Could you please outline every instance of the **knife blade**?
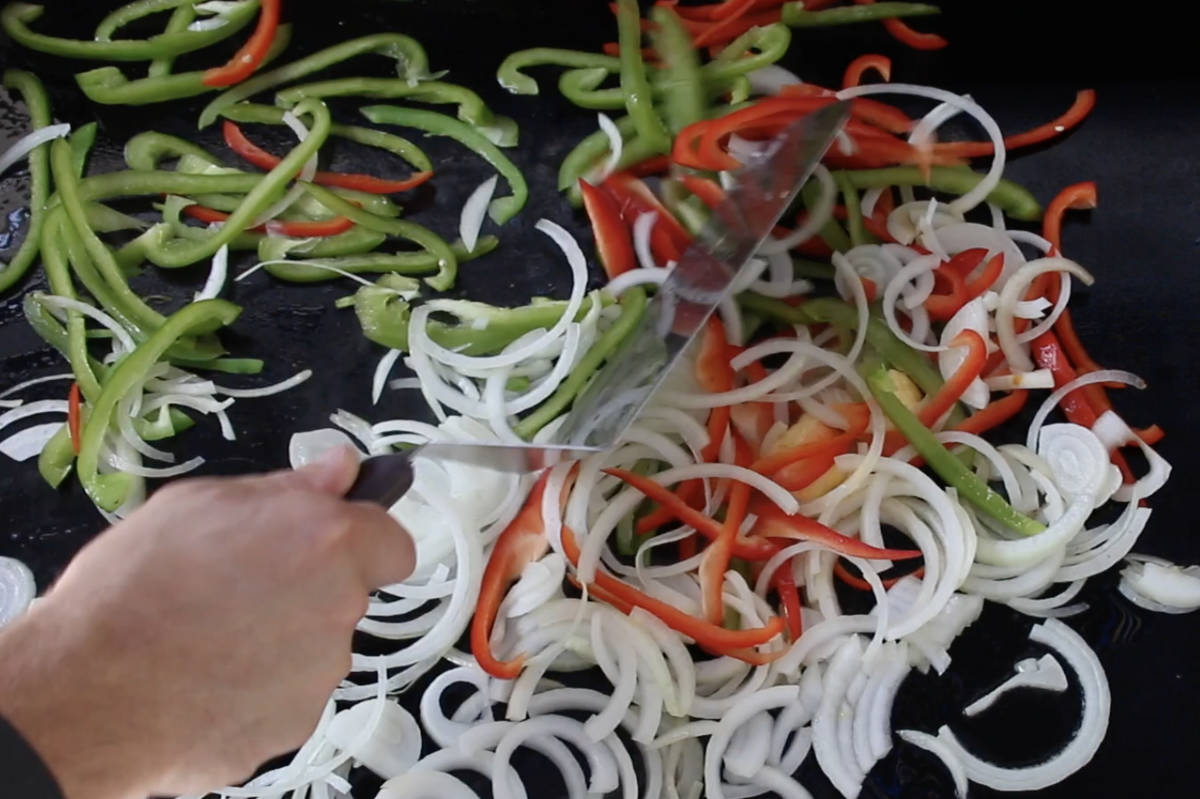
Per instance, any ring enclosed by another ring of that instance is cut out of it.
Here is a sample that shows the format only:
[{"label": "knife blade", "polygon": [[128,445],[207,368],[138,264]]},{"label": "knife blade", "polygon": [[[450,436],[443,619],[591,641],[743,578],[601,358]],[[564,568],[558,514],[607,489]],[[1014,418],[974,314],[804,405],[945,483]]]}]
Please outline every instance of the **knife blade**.
[{"label": "knife blade", "polygon": [[390,508],[409,488],[413,478],[412,459],[419,455],[465,462],[505,472],[532,472],[559,461],[605,450],[616,444],[719,304],[726,298],[737,276],[768,236],[825,154],[850,114],[845,101],[831,104],[792,123],[772,143],[768,149],[735,173],[732,187],[648,303],[639,325],[584,389],[551,444],[518,444],[474,442],[432,442],[403,452],[366,458],[347,499],[373,501]]}]

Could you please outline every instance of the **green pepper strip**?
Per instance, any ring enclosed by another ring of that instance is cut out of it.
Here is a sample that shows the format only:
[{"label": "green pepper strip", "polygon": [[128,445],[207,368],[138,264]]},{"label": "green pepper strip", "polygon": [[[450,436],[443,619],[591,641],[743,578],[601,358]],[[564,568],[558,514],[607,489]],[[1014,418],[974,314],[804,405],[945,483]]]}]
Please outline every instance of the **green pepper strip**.
[{"label": "green pepper strip", "polygon": [[793,258],[793,269],[795,277],[802,278],[833,280],[836,270],[831,264],[814,261],[802,258]]},{"label": "green pepper strip", "polygon": [[[78,311],[67,310],[66,338],[63,349],[75,378],[85,398],[90,402],[100,394],[100,386],[88,352],[84,319]],[[41,231],[42,262],[51,291],[58,295],[78,300],[70,275],[70,269],[61,237],[57,235],[57,226],[46,225]],[[28,298],[25,305],[27,318],[32,318]]]},{"label": "green pepper strip", "polygon": [[367,229],[413,241],[425,249],[436,261],[437,274],[424,280],[435,290],[446,291],[453,287],[457,272],[457,259],[453,251],[444,239],[423,226],[406,220],[377,217],[348,202],[324,187],[305,182],[304,189],[334,214],[347,217],[358,225]]},{"label": "green pepper strip", "polygon": [[855,5],[811,11],[805,10],[803,2],[793,2],[782,6],[781,22],[792,27],[822,27],[871,22],[894,18],[935,15],[941,12],[936,6],[921,3],[901,2],[881,2],[870,5]]},{"label": "green pepper strip", "polygon": [[[565,190],[575,186],[577,181],[609,152],[609,140],[604,131],[597,130],[580,141],[563,160],[558,173],[558,189]],[[623,138],[627,140],[635,133],[635,123],[630,115],[613,120]]]},{"label": "green pepper strip", "polygon": [[196,4],[199,0],[136,0],[116,9],[103,18],[97,26],[94,36],[95,41],[109,42],[116,31],[140,19],[165,11],[182,7],[190,7]]},{"label": "green pepper strip", "polygon": [[[327,266],[355,274],[368,273],[422,274],[437,270],[437,257],[431,252],[402,252],[398,253],[371,253],[326,259],[316,259],[271,263],[264,268],[275,277],[292,282],[318,282],[338,279],[338,274],[316,267]],[[477,240],[475,249],[469,252],[461,242],[453,242],[451,249],[460,264],[482,256],[496,249],[500,241],[495,236],[482,236]]]},{"label": "green pepper strip", "polygon": [[68,142],[71,148],[72,160],[75,175],[81,179],[85,174],[89,155],[94,144],[98,129],[97,123],[90,122],[73,130],[68,137]]},{"label": "green pepper strip", "polygon": [[489,215],[497,224],[502,225],[518,213],[526,204],[529,193],[528,186],[519,168],[493,143],[473,128],[455,119],[439,113],[396,106],[376,105],[363,107],[360,111],[371,123],[413,127],[423,130],[430,134],[447,136],[458,141],[478,154],[494,167],[508,182],[512,191],[512,196],[493,199],[489,208]]},{"label": "green pepper strip", "polygon": [[53,175],[65,211],[76,234],[82,238],[83,245],[111,291],[111,300],[124,318],[140,327],[156,329],[163,323],[164,317],[150,307],[134,292],[130,289],[111,251],[89,227],[72,164],[70,146],[63,139],[52,143],[51,160]]},{"label": "green pepper strip", "polygon": [[663,112],[669,131],[676,133],[686,126],[704,118],[706,110],[706,98],[705,85],[700,68],[700,61],[690,35],[684,28],[677,14],[668,7],[656,6],[651,13],[651,18],[657,27],[652,34],[652,42],[662,61],[661,78],[655,83],[664,90]]},{"label": "green pepper strip", "polygon": [[885,414],[925,460],[929,467],[948,484],[957,489],[959,496],[1021,535],[1035,535],[1045,530],[1045,525],[1016,510],[981,478],[941,444],[933,433],[896,396],[891,377],[882,363],[864,364],[863,370],[869,388]]},{"label": "green pepper strip", "polygon": [[621,87],[625,94],[625,104],[629,114],[633,119],[638,135],[661,152],[667,152],[671,144],[670,134],[653,106],[653,92],[648,79],[642,55],[642,37],[640,12],[637,0],[617,0],[617,16],[620,52],[620,69]]},{"label": "green pepper strip", "polygon": [[166,159],[178,158],[188,155],[214,166],[222,166],[218,159],[203,148],[185,139],[155,131],[144,131],[127,140],[123,153],[126,164],[132,169],[146,171],[156,169],[160,162]]},{"label": "green pepper strip", "polygon": [[[856,170],[847,170],[845,174],[851,185],[858,190],[892,186],[926,186],[936,191],[960,195],[965,194],[971,190],[983,179],[982,175],[966,167],[933,166],[930,170],[928,179],[917,166],[898,166],[874,169]],[[998,206],[1012,218],[1024,221],[1036,221],[1042,219],[1042,209],[1034,196],[1026,188],[1006,179],[1001,179],[998,185],[987,197],[987,201]]]},{"label": "green pepper strip", "polygon": [[146,327],[153,329],[157,325],[147,325],[134,318],[126,305],[96,268],[93,260],[87,250],[83,237],[61,209],[55,209],[47,222],[49,232],[61,242],[61,246],[74,273],[87,291],[113,318],[139,340],[146,337]]},{"label": "green pepper strip", "polygon": [[704,79],[709,83],[726,81],[736,77],[742,77],[751,72],[778,61],[788,50],[792,37],[791,30],[785,25],[776,23],[770,25],[753,28],[739,36],[723,48],[719,54],[702,68]]},{"label": "green pepper strip", "polygon": [[[85,95],[94,102],[107,105],[143,105],[187,98],[214,91],[214,87],[204,84],[203,79],[209,70],[198,70],[173,74],[164,74],[129,80],[119,68],[114,66],[106,66],[75,74],[76,82]],[[263,63],[268,63],[279,57],[290,42],[291,25],[279,25]]]},{"label": "green pepper strip", "polygon": [[254,19],[260,6],[257,0],[250,0],[231,11],[225,18],[227,23],[217,28],[201,31],[187,30],[175,33],[165,33],[144,40],[122,39],[107,42],[66,39],[38,33],[28,27],[44,13],[44,6],[24,3],[11,3],[0,10],[0,26],[14,40],[30,49],[68,58],[109,61],[146,61],[170,55],[178,55],[203,48],[232,36]]},{"label": "green pepper strip", "polygon": [[245,196],[239,206],[215,232],[202,240],[175,239],[151,245],[147,250],[148,259],[162,267],[171,268],[185,266],[210,257],[223,245],[228,243],[251,224],[255,218],[283,193],[287,184],[298,174],[307,160],[316,153],[328,137],[331,124],[328,108],[321,101],[307,100],[296,107],[297,116],[312,115],[308,136],[289,152],[278,165],[264,176],[254,176],[257,182]]},{"label": "green pepper strip", "polygon": [[[196,14],[192,2],[176,7],[164,28],[164,33],[179,33],[187,30],[189,25],[195,20]],[[171,74],[175,61],[175,57],[171,55],[165,55],[152,60],[147,70],[148,77],[161,77]]]},{"label": "green pepper strip", "polygon": [[[7,265],[0,261],[0,294],[20,280],[37,258],[44,218],[44,207],[50,192],[50,175],[47,144],[41,144],[28,154],[28,167],[30,175],[30,196],[28,225],[25,237],[15,256]],[[48,126],[52,121],[48,97],[40,80],[31,73],[22,70],[10,69],[4,71],[2,81],[4,86],[21,93],[29,113],[31,128],[35,130]]]},{"label": "green pepper strip", "polygon": [[397,33],[381,33],[343,42],[267,72],[259,74],[227,90],[216,97],[201,111],[198,125],[201,129],[213,123],[223,110],[254,95],[296,80],[362,54],[374,53],[397,60],[397,73],[413,85],[429,75],[428,59],[422,46],[413,38]]},{"label": "green pepper strip", "polygon": [[99,397],[94,403],[81,435],[80,450],[77,461],[78,474],[86,492],[96,505],[104,510],[113,511],[125,501],[131,484],[130,475],[118,472],[98,474],[99,458],[104,439],[110,428],[118,403],[144,380],[151,369],[162,357],[175,341],[191,332],[231,323],[241,312],[237,305],[218,299],[193,303],[172,314],[154,334],[123,359],[110,374]]},{"label": "green pepper strip", "polygon": [[401,99],[434,104],[457,104],[457,118],[476,128],[497,146],[508,147],[517,144],[517,126],[514,120],[493,114],[478,94],[463,86],[439,81],[423,81],[414,85],[401,78],[382,78],[357,77],[316,82],[293,87],[280,92],[275,97],[276,105],[290,107],[304,98],[361,97],[376,99]]},{"label": "green pepper strip", "polygon": [[[849,237],[835,219],[831,216],[820,229],[819,234],[823,241],[832,249],[837,252],[844,252],[851,248],[851,242]],[[805,207],[810,213],[818,201],[822,190],[819,183],[815,180],[809,180],[801,190],[801,200]]]},{"label": "green pepper strip", "polygon": [[497,71],[497,79],[501,86],[512,94],[535,95],[539,93],[539,87],[534,79],[522,73],[522,69],[538,66],[559,66],[571,68],[602,68],[609,72],[617,72],[620,68],[620,61],[617,57],[596,53],[565,49],[540,47],[518,51],[511,54],[503,61]]},{"label": "green pepper strip", "polygon": [[833,174],[836,183],[842,195],[847,214],[846,222],[850,245],[855,247],[874,242],[865,228],[860,199],[858,192],[849,180],[844,171],[838,171]]},{"label": "green pepper strip", "polygon": [[638,325],[646,308],[646,296],[642,287],[634,287],[621,296],[622,313],[597,340],[568,376],[545,402],[517,423],[513,428],[517,435],[527,440],[531,439],[535,433],[565,411],[608,357],[619,347]]},{"label": "green pepper strip", "polygon": [[[364,145],[391,152],[407,162],[418,171],[430,171],[434,168],[429,158],[417,145],[405,138],[371,128],[334,123],[331,128],[331,135]],[[253,103],[241,103],[221,110],[221,116],[239,123],[282,124],[285,110],[279,107]]]}]

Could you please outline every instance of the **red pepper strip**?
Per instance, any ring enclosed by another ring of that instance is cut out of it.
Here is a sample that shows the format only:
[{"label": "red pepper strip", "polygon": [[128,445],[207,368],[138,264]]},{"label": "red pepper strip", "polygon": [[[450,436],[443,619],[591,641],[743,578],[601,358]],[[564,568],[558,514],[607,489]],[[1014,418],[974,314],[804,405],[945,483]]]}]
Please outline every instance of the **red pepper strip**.
[{"label": "red pepper strip", "polygon": [[[652,48],[642,48],[642,56],[644,61],[649,65],[654,66],[658,64],[658,52]],[[607,55],[619,57],[621,53],[621,48],[619,42],[605,42],[602,47],[602,52]]]},{"label": "red pepper strip", "polygon": [[[655,5],[672,7],[680,17],[684,19],[700,21],[717,21],[727,18],[736,11],[739,5],[739,0],[725,0],[717,4],[698,6],[678,6],[674,0],[660,0]],[[761,11],[781,7],[787,0],[753,0],[748,10]],[[805,5],[806,9],[812,6],[811,2]]]},{"label": "red pepper strip", "polygon": [[803,490],[820,478],[830,469],[834,466],[834,457],[850,450],[848,445],[841,452],[831,453],[824,456],[815,456],[789,465],[774,474],[772,479],[788,491],[795,492]]},{"label": "red pepper strip", "polygon": [[586,212],[590,222],[601,263],[609,279],[635,268],[637,264],[630,228],[622,218],[616,202],[610,194],[594,186],[581,178],[578,182]]},{"label": "red pepper strip", "polygon": [[798,539],[816,542],[840,555],[872,559],[907,560],[923,556],[920,550],[906,550],[875,547],[859,539],[846,536],[819,522],[799,514],[788,516],[770,501],[760,497],[752,506],[758,517],[754,529],[756,536],[766,538]]},{"label": "red pepper strip", "polygon": [[626,167],[623,171],[631,175],[641,177],[657,175],[668,171],[670,164],[670,157],[666,155],[657,155]]},{"label": "red pepper strip", "polygon": [[1000,399],[994,401],[971,415],[954,427],[955,430],[971,433],[978,435],[1000,425],[1015,416],[1023,407],[1030,393],[1026,390],[1017,390]]},{"label": "red pepper strip", "polygon": [[[849,586],[858,590],[867,591],[873,590],[869,583],[860,577],[853,575],[840,560],[834,565],[834,572],[836,576]],[[886,578],[881,578],[881,583],[885,589],[889,589],[897,582],[904,577],[909,576],[920,578],[924,576],[924,568],[920,567],[909,574]]]},{"label": "red pepper strip", "polygon": [[[926,300],[924,305],[931,319],[938,321],[948,321],[969,300],[964,280],[956,271],[946,268],[946,262],[936,268],[933,273],[935,280],[935,289]],[[949,291],[945,294],[937,290],[938,283],[949,287]]]},{"label": "red pepper strip", "polygon": [[697,197],[710,209],[717,207],[726,198],[726,193],[723,188],[714,181],[695,175],[688,174],[680,177],[681,184],[690,192]]},{"label": "red pepper strip", "polygon": [[[899,18],[888,18],[882,21],[885,28],[890,35],[903,44],[917,50],[934,50],[946,47],[949,42],[940,35],[915,31]],[[854,0],[855,4],[862,5],[873,5],[876,0]]]},{"label": "red pepper strip", "polygon": [[[653,614],[674,630],[692,639],[699,645],[710,651],[744,659],[738,651],[766,643],[782,632],[784,625],[783,620],[773,616],[763,627],[745,630],[729,630],[685,613],[665,602],[649,596],[608,573],[598,570],[593,585],[631,606],[639,607]],[[577,566],[580,553],[580,549],[572,530],[564,525],[562,532],[563,551],[571,564]]]},{"label": "red pepper strip", "polygon": [[[731,408],[731,414],[735,421],[741,416],[741,421],[746,430],[744,434],[758,445],[762,442],[767,433],[774,425],[775,421],[773,404],[769,402],[754,402],[744,404]],[[752,382],[759,382],[767,378],[768,372],[761,362],[753,361],[744,368]]]},{"label": "red pepper strip", "polygon": [[[858,97],[851,101],[852,115],[858,119],[894,134],[908,133],[913,127],[913,120],[899,108],[884,102],[865,97]],[[836,99],[836,92],[827,88],[815,87],[811,84],[793,84],[781,87],[779,97],[792,97],[817,96]]]},{"label": "red pepper strip", "polygon": [[655,258],[664,264],[671,260],[678,261],[690,243],[691,237],[686,230],[659,200],[643,181],[629,174],[615,173],[607,178],[602,185],[614,198],[622,218],[631,227],[642,213],[655,212],[657,216],[651,235],[651,248]]},{"label": "red pepper strip", "polygon": [[[347,217],[339,216],[324,220],[298,221],[271,220],[264,224],[250,229],[286,236],[306,238],[311,237],[315,238],[332,236],[345,232],[354,226],[354,222]],[[184,206],[184,213],[191,217],[207,223],[221,222],[227,219],[229,214],[201,205]]]},{"label": "red pepper strip", "polygon": [[1048,205],[1043,220],[1043,237],[1050,241],[1054,248],[1061,252],[1061,233],[1062,219],[1067,209],[1086,209],[1095,208],[1098,200],[1095,181],[1084,181],[1066,187],[1059,192]]},{"label": "red pepper strip", "polygon": [[[652,479],[621,469],[611,468],[604,471],[619,478],[665,508],[669,508],[673,516],[685,524],[693,527],[702,535],[710,540],[714,541],[721,537],[722,523],[693,508],[665,487]],[[777,546],[771,542],[761,538],[742,536],[736,536],[733,542],[732,555],[751,561],[766,560],[778,550]]]},{"label": "red pepper strip", "polygon": [[67,418],[68,432],[74,453],[78,456],[81,446],[81,395],[78,383],[73,382],[68,393],[68,414]]},{"label": "red pepper strip", "polygon": [[[632,612],[634,605],[621,599],[595,584],[593,584],[587,588],[589,596],[607,603],[626,615]],[[583,586],[575,574],[568,574],[567,579],[577,588],[582,590]]]},{"label": "red pepper strip", "polygon": [[791,570],[790,559],[778,568],[772,577],[771,583],[776,590],[780,598],[788,631],[792,641],[798,640],[803,631],[803,620],[798,590]]},{"label": "red pepper strip", "polygon": [[707,42],[708,52],[712,57],[719,55],[723,47],[751,29],[780,22],[781,12],[777,10],[742,15],[739,19],[718,23],[721,27],[721,32],[712,34],[711,41]]},{"label": "red pepper strip", "polygon": [[892,64],[890,58],[881,54],[865,54],[853,60],[847,67],[844,74],[842,85],[844,89],[861,85],[864,73],[868,70],[873,70],[877,72],[884,82],[890,81]]},{"label": "red pepper strip", "polygon": [[494,546],[483,575],[479,597],[472,622],[470,636],[472,652],[481,667],[492,676],[503,679],[514,679],[521,673],[525,659],[524,653],[509,661],[497,661],[491,651],[490,636],[499,607],[510,584],[518,578],[526,565],[542,556],[548,548],[542,509],[542,501],[549,475],[548,471],[536,484],[519,513],[501,533]]},{"label": "red pepper strip", "polygon": [[767,476],[774,475],[785,467],[802,460],[810,458],[826,457],[834,453],[839,454],[866,431],[870,418],[869,410],[862,404],[842,404],[837,407],[848,419],[850,426],[846,430],[819,440],[809,442],[761,457],[751,465],[751,469]]},{"label": "red pepper strip", "polygon": [[[751,493],[750,486],[736,480],[732,485],[720,536],[706,548],[698,568],[702,603],[702,615],[711,623],[720,625],[724,615],[722,592],[725,573],[728,569],[732,553],[733,543],[746,516]],[[741,438],[735,435],[735,462],[742,466],[748,466],[753,458],[750,448]]]},{"label": "red pepper strip", "polygon": [[204,85],[212,87],[221,87],[230,86],[242,82],[252,75],[263,62],[276,35],[280,18],[281,0],[261,0],[259,20],[254,31],[244,44],[225,65],[206,70],[201,81]]},{"label": "red pepper strip", "polygon": [[[1003,139],[1006,150],[1038,144],[1055,138],[1081,123],[1095,107],[1096,95],[1094,90],[1088,89],[1079,91],[1071,107],[1058,118],[1025,132],[1006,137]],[[991,155],[994,151],[994,145],[990,142],[948,142],[937,144],[936,148],[964,157],[979,157]]]},{"label": "red pepper strip", "polygon": [[1154,424],[1149,427],[1140,429],[1134,429],[1134,433],[1146,444],[1152,446],[1156,445],[1165,437],[1165,433],[1159,425]]},{"label": "red pepper strip", "polygon": [[737,35],[727,37],[728,32],[737,28],[740,21],[752,8],[758,0],[731,0],[728,10],[722,17],[712,23],[701,28],[693,34],[693,46],[701,47],[729,41]]},{"label": "red pepper strip", "polygon": [[[335,186],[375,194],[390,194],[408,190],[420,185],[433,176],[431,171],[417,172],[405,180],[388,180],[362,174],[352,174],[324,171],[317,171],[313,182],[322,185]],[[240,157],[261,169],[270,170],[279,164],[280,158],[262,149],[249,140],[234,122],[226,120],[222,128],[226,144]]]}]

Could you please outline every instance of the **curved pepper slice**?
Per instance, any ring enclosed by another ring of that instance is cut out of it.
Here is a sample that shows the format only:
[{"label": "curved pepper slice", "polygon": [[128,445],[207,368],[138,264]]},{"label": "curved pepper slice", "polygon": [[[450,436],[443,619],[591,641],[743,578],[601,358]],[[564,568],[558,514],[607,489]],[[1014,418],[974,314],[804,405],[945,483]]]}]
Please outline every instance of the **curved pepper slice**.
[{"label": "curved pepper slice", "polygon": [[636,267],[637,263],[629,227],[622,219],[616,201],[607,193],[580,178],[578,184],[592,229],[599,257],[607,277],[611,279]]},{"label": "curved pepper slice", "polygon": [[207,70],[202,81],[206,86],[215,87],[229,86],[244,81],[262,64],[275,37],[279,24],[281,4],[280,0],[261,0],[261,9],[259,19],[255,30],[246,42],[225,65]]}]

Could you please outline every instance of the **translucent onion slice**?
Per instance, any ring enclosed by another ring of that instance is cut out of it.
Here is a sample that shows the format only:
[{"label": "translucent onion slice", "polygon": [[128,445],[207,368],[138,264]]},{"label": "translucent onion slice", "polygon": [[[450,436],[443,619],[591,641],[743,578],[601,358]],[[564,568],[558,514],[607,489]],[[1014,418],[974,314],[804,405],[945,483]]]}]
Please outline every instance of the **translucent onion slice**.
[{"label": "translucent onion slice", "polygon": [[460,215],[459,236],[464,245],[467,252],[473,252],[475,247],[487,213],[488,206],[494,193],[498,179],[498,175],[493,175],[474,190],[465,202]]},{"label": "translucent onion slice", "polygon": [[13,165],[25,157],[40,145],[68,135],[71,129],[70,124],[61,123],[40,128],[29,133],[16,140],[11,146],[0,155],[0,174],[2,174]]}]

